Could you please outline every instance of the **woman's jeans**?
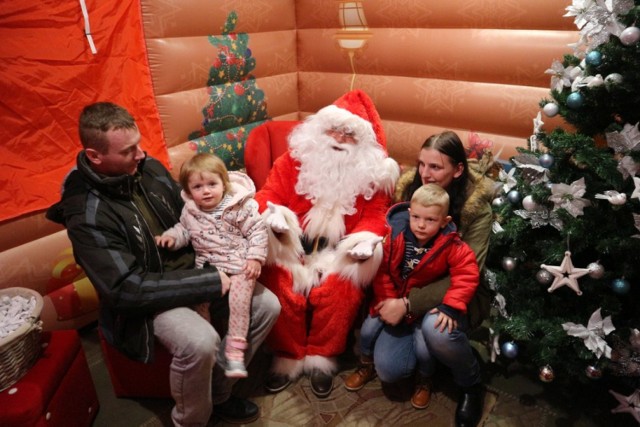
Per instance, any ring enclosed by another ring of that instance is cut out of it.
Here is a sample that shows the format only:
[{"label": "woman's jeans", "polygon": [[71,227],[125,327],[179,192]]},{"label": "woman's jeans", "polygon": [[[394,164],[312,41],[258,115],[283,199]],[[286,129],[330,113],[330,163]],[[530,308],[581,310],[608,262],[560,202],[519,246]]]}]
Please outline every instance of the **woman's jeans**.
[{"label": "woman's jeans", "polygon": [[389,383],[394,383],[406,378],[413,376],[416,367],[423,376],[430,377],[434,374],[438,362],[448,367],[451,371],[455,382],[462,387],[468,387],[480,382],[480,371],[478,362],[472,351],[466,332],[466,318],[461,319],[458,323],[458,328],[449,333],[446,329],[442,332],[433,327],[437,318],[437,314],[426,314],[421,323],[410,325],[403,323],[396,326],[390,326],[383,323],[379,317],[367,316],[361,328],[361,349],[363,355],[373,356],[377,373],[381,381]]}]

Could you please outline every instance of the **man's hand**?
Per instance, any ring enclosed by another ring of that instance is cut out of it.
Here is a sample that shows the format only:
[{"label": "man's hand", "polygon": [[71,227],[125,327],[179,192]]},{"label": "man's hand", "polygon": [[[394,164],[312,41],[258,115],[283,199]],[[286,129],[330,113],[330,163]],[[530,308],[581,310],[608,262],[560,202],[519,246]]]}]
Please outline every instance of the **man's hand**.
[{"label": "man's hand", "polygon": [[359,260],[365,260],[371,257],[375,248],[384,238],[380,236],[375,236],[375,237],[365,240],[355,245],[348,253],[352,258]]},{"label": "man's hand", "polygon": [[223,296],[228,292],[230,288],[231,280],[227,274],[220,270],[218,270],[219,275],[222,289],[221,294],[221,296]]},{"label": "man's hand", "polygon": [[267,202],[267,206],[271,214],[265,220],[266,225],[270,227],[274,232],[279,233],[283,233],[289,231],[289,227],[283,214],[281,209],[279,209],[279,206],[274,204],[270,202]]},{"label": "man's hand", "polygon": [[160,247],[169,249],[173,249],[176,240],[172,237],[168,236],[155,236],[155,239],[156,245]]},{"label": "man's hand", "polygon": [[260,275],[261,271],[261,265],[259,261],[252,259],[246,261],[246,263],[244,267],[244,271],[245,275],[248,280],[253,280],[257,279]]},{"label": "man's hand", "polygon": [[429,314],[433,314],[438,313],[438,316],[434,325],[434,328],[439,330],[442,333],[447,328],[450,335],[453,330],[457,328],[458,325],[456,320],[435,308],[431,310],[430,309]]},{"label": "man's hand", "polygon": [[374,308],[379,314],[382,321],[387,324],[394,326],[399,324],[403,319],[406,314],[406,306],[402,298],[389,298],[377,304]]}]

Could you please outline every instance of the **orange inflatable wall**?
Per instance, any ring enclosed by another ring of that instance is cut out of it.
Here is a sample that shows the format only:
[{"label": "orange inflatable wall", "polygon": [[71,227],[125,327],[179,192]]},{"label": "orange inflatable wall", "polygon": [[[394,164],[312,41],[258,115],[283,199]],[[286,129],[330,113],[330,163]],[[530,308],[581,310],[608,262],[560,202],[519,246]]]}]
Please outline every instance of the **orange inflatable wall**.
[{"label": "orange inflatable wall", "polygon": [[[248,132],[263,120],[289,120],[302,118],[329,104],[352,87],[366,90],[377,105],[387,133],[389,154],[402,164],[412,164],[420,145],[428,135],[446,129],[456,130],[466,142],[471,132],[493,142],[493,150],[504,160],[515,153],[515,147],[524,146],[532,132],[539,101],[549,95],[550,76],[545,73],[554,59],[561,59],[578,37],[572,19],[563,17],[570,0],[539,0],[531,3],[518,0],[450,0],[445,2],[365,0],[357,3],[331,0],[272,0],[265,2],[218,0],[140,0],[140,9],[153,93],[163,130],[146,136],[166,145],[174,174],[182,162],[197,151],[224,152],[231,167],[242,167],[242,145]],[[95,319],[97,303],[94,290],[74,262],[64,230],[44,219],[42,210],[0,222],[0,288],[23,286],[38,290],[46,297],[43,318],[47,330],[81,326]],[[368,26],[362,48],[349,52],[337,44],[342,31],[338,8],[360,3]],[[204,127],[221,113],[213,107],[216,94],[229,97],[226,105],[233,116],[242,118],[218,132],[220,138],[208,141]],[[252,64],[225,84],[210,85],[211,79],[225,80],[225,74],[248,64]],[[545,117],[545,127],[561,125]]]}]

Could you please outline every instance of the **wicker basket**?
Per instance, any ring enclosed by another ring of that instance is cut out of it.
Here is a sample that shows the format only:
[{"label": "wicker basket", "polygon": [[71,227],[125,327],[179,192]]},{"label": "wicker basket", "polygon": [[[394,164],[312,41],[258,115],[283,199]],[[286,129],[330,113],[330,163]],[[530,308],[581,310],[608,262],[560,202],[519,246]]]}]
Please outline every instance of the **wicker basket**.
[{"label": "wicker basket", "polygon": [[11,297],[20,296],[27,298],[35,297],[36,305],[30,318],[15,330],[4,338],[0,338],[0,392],[14,384],[29,370],[36,360],[41,350],[41,342],[42,322],[40,319],[40,315],[43,305],[43,297],[37,292],[28,288],[16,287],[0,289],[0,298],[7,296]]}]

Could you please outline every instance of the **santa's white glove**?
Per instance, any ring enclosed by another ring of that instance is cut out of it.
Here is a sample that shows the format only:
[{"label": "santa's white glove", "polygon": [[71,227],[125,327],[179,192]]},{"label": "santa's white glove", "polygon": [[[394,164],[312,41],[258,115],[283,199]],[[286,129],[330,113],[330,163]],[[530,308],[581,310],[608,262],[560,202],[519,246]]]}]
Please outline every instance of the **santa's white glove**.
[{"label": "santa's white glove", "polygon": [[376,236],[365,240],[355,245],[348,253],[352,258],[360,260],[364,260],[370,258],[373,254],[375,248],[384,238],[380,236]]},{"label": "santa's white glove", "polygon": [[265,220],[266,225],[270,227],[274,232],[279,233],[283,233],[289,231],[289,226],[287,223],[283,213],[279,206],[268,201],[267,206],[270,212],[270,214]]}]

